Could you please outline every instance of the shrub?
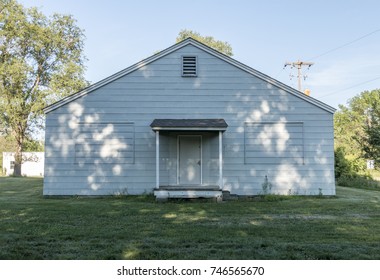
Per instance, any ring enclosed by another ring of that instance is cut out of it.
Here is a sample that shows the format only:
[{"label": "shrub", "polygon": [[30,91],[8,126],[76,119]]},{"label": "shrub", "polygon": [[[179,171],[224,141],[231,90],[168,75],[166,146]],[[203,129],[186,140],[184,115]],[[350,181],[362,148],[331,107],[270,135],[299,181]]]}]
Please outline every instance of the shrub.
[{"label": "shrub", "polygon": [[380,190],[380,182],[371,179],[367,177],[359,176],[355,177],[341,177],[337,179],[337,184],[341,186],[357,188],[362,189],[376,190]]},{"label": "shrub", "polygon": [[272,184],[269,182],[268,177],[266,174],[265,177],[264,181],[262,185],[263,193],[265,195],[269,194],[271,192]]},{"label": "shrub", "polygon": [[359,158],[355,155],[346,155],[344,150],[342,147],[338,147],[334,152],[335,158],[335,179],[344,178],[354,178],[358,176],[372,178],[366,168],[366,160],[362,158]]}]

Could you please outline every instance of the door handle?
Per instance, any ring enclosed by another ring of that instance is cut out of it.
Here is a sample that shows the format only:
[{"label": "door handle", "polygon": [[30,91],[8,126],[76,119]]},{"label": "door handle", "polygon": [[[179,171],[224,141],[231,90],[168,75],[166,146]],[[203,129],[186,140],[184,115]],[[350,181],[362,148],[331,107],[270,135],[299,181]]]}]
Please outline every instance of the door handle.
[{"label": "door handle", "polygon": [[199,160],[197,164],[200,165],[201,165],[201,160]]}]

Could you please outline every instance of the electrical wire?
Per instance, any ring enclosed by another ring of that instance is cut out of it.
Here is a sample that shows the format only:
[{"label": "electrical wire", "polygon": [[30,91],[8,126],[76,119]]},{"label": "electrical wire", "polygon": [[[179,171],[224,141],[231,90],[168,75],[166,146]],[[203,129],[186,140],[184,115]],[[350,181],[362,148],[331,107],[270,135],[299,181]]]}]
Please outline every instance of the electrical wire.
[{"label": "electrical wire", "polygon": [[[309,61],[316,60],[316,59],[333,52],[350,45],[361,40],[374,34],[380,31],[380,28],[379,28],[356,39],[339,46],[331,49],[327,51],[315,56],[308,59],[307,60]],[[320,97],[318,98],[321,98],[335,94],[358,86],[364,84],[380,79],[380,77],[373,79],[357,84],[341,90],[332,92],[327,94]],[[279,76],[282,72],[281,70],[276,76]]]},{"label": "electrical wire", "polygon": [[362,82],[346,88],[332,92],[329,93],[321,96],[317,98],[322,98],[336,94],[358,86],[369,83],[373,81],[378,80],[380,79],[380,77],[376,77],[376,78]]},{"label": "electrical wire", "polygon": [[[327,51],[313,57],[307,60],[316,60],[316,59],[333,52],[350,45],[359,41],[376,33],[380,31],[380,29],[377,29],[360,37],[356,39],[339,46],[331,49]],[[380,79],[380,77],[378,77],[359,83],[343,89],[331,92],[327,94],[323,95],[317,98],[322,98],[336,94],[356,87],[361,85],[369,83],[373,81],[378,80]]]},{"label": "electrical wire", "polygon": [[352,44],[365,38],[380,31],[380,29],[377,29],[354,40],[339,46],[329,50],[325,52],[313,57],[307,60],[314,60],[318,58],[328,54],[342,48]]}]

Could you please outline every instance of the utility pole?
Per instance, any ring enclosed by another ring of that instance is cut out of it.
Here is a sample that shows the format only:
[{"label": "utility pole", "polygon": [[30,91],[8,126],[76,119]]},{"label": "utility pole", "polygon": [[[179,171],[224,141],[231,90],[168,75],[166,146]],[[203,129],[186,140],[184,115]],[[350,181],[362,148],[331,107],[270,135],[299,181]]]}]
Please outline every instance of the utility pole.
[{"label": "utility pole", "polygon": [[[302,75],[302,66],[306,66],[310,68],[314,63],[312,62],[306,62],[298,60],[299,61],[293,62],[285,62],[284,67],[284,68],[287,66],[296,67],[298,70],[298,76],[297,74],[298,82],[298,90],[301,91],[302,91],[302,87],[301,78],[303,77]],[[306,76],[304,77],[305,79],[306,77]]]}]

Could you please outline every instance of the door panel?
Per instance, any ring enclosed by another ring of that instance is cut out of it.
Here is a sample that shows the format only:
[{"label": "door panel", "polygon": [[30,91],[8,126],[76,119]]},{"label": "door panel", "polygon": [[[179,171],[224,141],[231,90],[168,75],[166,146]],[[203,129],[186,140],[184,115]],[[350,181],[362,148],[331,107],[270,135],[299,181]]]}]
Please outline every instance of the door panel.
[{"label": "door panel", "polygon": [[179,184],[202,184],[201,175],[201,170],[202,166],[201,157],[201,136],[179,136],[179,142],[178,140],[179,150],[179,168],[178,172]]}]

